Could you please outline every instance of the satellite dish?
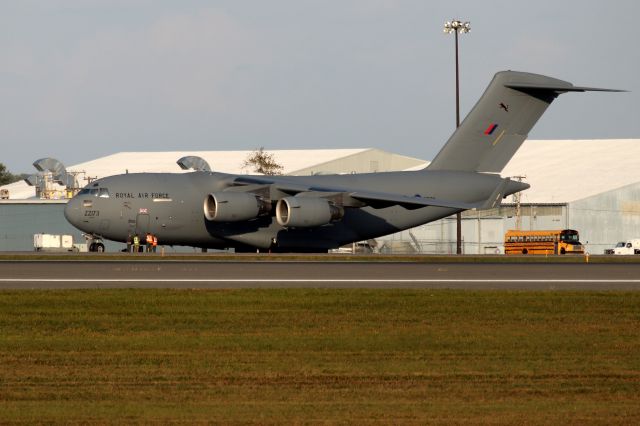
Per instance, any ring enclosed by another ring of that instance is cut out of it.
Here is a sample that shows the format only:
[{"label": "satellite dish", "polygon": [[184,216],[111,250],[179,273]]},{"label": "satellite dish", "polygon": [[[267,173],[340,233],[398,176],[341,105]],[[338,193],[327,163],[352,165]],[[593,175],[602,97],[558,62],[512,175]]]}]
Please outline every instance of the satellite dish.
[{"label": "satellite dish", "polygon": [[[54,181],[69,188],[77,187],[74,176],[68,174],[64,165],[59,161],[53,158],[48,157],[37,160],[32,164],[39,172],[46,172],[48,171],[52,173],[52,177]],[[33,185],[34,180],[29,177],[27,183]]]},{"label": "satellite dish", "polygon": [[177,163],[182,170],[187,170],[192,169],[198,171],[212,171],[207,161],[202,158],[198,156],[186,156],[179,159]]},{"label": "satellite dish", "polygon": [[44,158],[34,161],[33,165],[38,171],[42,172],[49,171],[55,176],[59,176],[66,173],[66,169],[64,165],[59,161],[53,158]]}]

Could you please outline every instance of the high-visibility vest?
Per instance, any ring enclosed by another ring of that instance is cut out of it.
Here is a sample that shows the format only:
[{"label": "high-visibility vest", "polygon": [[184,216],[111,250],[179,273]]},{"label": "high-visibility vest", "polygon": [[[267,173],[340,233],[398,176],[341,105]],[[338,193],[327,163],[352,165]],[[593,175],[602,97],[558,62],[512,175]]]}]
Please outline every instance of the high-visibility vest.
[{"label": "high-visibility vest", "polygon": [[139,245],[140,240],[138,235],[135,235],[133,239],[135,245]]},{"label": "high-visibility vest", "polygon": [[153,235],[151,234],[147,234],[146,238],[146,242],[149,244],[152,244],[153,240]]},{"label": "high-visibility vest", "polygon": [[153,239],[153,246],[157,246],[158,240],[156,236],[154,234]]}]

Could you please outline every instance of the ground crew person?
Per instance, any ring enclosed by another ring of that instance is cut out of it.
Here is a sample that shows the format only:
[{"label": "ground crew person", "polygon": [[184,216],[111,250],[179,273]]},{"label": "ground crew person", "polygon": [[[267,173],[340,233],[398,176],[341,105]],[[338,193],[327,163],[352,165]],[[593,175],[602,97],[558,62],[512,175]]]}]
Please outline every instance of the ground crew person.
[{"label": "ground crew person", "polygon": [[151,252],[151,248],[153,243],[153,236],[151,233],[147,233],[146,238],[146,252]]},{"label": "ground crew person", "polygon": [[155,253],[157,250],[158,239],[156,235],[153,235],[152,248],[153,252]]},{"label": "ground crew person", "polygon": [[127,247],[127,252],[130,253],[132,249],[132,236],[130,232],[127,237],[126,243]]},{"label": "ground crew person", "polygon": [[140,241],[140,237],[137,235],[139,234],[135,234],[133,238],[133,242],[134,252],[137,253],[139,252]]}]

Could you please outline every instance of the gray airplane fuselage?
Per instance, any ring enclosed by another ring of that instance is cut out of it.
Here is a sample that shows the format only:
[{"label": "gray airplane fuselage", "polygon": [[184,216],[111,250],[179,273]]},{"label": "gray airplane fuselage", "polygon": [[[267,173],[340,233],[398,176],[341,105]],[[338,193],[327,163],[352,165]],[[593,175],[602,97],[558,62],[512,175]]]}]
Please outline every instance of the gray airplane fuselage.
[{"label": "gray airplane fuselage", "polygon": [[[116,175],[94,181],[86,187],[87,191],[70,200],[65,210],[66,219],[81,231],[124,243],[129,235],[151,233],[158,237],[160,244],[173,245],[184,245],[207,248],[253,247],[263,249],[297,250],[306,248],[322,250],[341,246],[350,242],[373,238],[413,227],[454,214],[461,209],[428,206],[411,210],[397,205],[383,208],[344,208],[344,216],[339,220],[311,228],[285,227],[278,224],[274,215],[276,199],[270,214],[239,222],[217,222],[208,220],[203,212],[207,195],[230,188],[238,176],[213,172],[192,172],[188,173],[148,173]],[[426,171],[415,172],[394,172],[363,174],[308,176],[268,176],[274,185],[300,185],[346,190],[372,190],[428,198],[448,198],[471,203],[488,198],[502,179],[499,175],[467,172]],[[504,192],[505,196],[527,187],[514,182],[512,187]],[[255,177],[262,180],[266,176]]]}]

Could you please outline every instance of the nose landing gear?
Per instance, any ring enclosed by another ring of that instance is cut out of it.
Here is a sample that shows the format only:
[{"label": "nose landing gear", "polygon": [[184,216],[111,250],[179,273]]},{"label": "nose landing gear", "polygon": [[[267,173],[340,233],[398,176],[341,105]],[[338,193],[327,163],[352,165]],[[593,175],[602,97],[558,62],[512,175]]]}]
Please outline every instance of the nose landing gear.
[{"label": "nose landing gear", "polygon": [[101,253],[105,251],[105,246],[103,241],[101,237],[96,235],[88,234],[84,234],[87,243],[88,251],[91,252],[96,252]]}]

